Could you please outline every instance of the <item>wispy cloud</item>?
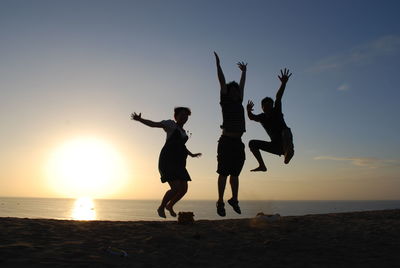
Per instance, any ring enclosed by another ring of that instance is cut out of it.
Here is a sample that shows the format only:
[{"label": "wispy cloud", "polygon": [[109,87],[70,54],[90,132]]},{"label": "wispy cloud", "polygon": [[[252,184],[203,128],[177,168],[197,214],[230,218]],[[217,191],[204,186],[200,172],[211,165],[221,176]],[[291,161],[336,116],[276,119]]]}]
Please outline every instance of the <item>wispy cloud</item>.
[{"label": "wispy cloud", "polygon": [[361,167],[373,168],[377,168],[393,166],[400,166],[400,160],[396,159],[382,159],[378,158],[360,157],[346,157],[324,156],[317,156],[319,157],[314,157],[314,160],[321,160],[342,161],[349,162],[353,165]]},{"label": "wispy cloud", "polygon": [[321,60],[308,69],[309,72],[321,72],[331,70],[337,68],[343,67],[352,64],[360,64],[367,63],[379,57],[394,55],[400,51],[400,35],[387,35],[364,44],[358,46],[333,56],[331,56]]},{"label": "wispy cloud", "polygon": [[347,84],[345,83],[341,85],[336,89],[339,91],[346,91],[350,89],[350,86]]}]

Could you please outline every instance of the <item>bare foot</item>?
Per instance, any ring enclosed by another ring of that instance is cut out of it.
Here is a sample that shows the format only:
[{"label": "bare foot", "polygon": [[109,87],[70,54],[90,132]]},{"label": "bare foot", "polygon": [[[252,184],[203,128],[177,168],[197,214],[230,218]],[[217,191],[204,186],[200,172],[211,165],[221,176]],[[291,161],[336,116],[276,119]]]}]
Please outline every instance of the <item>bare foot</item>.
[{"label": "bare foot", "polygon": [[268,169],[264,166],[260,166],[256,168],[251,170],[253,172],[259,172],[257,171],[266,172],[267,170]]},{"label": "bare foot", "polygon": [[163,218],[166,218],[165,211],[163,207],[159,207],[157,210],[158,215]]},{"label": "bare foot", "polygon": [[172,207],[166,206],[166,208],[165,209],[169,211],[169,212],[172,217],[176,217],[177,215],[174,211]]}]

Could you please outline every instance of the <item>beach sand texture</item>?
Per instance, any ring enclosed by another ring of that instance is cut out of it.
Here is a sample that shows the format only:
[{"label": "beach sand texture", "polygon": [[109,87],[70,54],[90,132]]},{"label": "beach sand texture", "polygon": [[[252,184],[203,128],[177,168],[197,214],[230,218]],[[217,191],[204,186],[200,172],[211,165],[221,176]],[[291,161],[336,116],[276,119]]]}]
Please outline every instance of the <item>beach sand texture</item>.
[{"label": "beach sand texture", "polygon": [[[147,222],[143,221],[128,222],[112,221],[74,221],[42,219],[0,218],[0,267],[400,267],[400,210],[377,211],[282,217],[278,222],[260,222],[253,219],[223,220],[214,221],[200,220],[191,225],[181,225],[174,221]],[[123,257],[106,252],[109,246],[124,250],[129,256]]]}]

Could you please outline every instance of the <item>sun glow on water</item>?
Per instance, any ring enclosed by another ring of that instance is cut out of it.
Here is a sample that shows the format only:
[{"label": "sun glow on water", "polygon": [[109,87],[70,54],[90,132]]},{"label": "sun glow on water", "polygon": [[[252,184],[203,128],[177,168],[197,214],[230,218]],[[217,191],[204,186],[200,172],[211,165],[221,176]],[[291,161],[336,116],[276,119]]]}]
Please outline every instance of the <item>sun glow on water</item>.
[{"label": "sun glow on water", "polygon": [[73,220],[95,220],[96,218],[96,214],[95,207],[94,203],[92,199],[87,197],[83,197],[76,199],[74,205],[71,216]]},{"label": "sun glow on water", "polygon": [[54,191],[63,196],[70,197],[90,196],[91,197],[105,197],[121,188],[127,181],[128,177],[127,170],[118,152],[109,144],[101,140],[92,138],[81,138],[66,142],[57,148],[51,155],[47,164],[47,174],[51,187]]}]

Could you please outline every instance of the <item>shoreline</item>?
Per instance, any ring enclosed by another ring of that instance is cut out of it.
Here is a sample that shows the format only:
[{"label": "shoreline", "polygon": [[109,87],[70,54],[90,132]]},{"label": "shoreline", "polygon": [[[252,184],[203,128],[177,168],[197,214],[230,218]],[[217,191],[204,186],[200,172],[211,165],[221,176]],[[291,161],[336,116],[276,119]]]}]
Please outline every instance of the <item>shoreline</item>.
[{"label": "shoreline", "polygon": [[[270,222],[245,219],[197,220],[193,225],[182,225],[174,221],[87,221],[19,218],[5,217],[0,218],[0,267],[17,267],[21,266],[47,267],[51,266],[64,267],[78,266],[83,267],[151,267],[165,266],[184,267],[263,267],[267,266],[274,267],[396,267],[400,262],[398,251],[400,247],[400,209],[388,210],[319,214],[313,214],[301,216],[282,216],[279,221]],[[127,253],[127,257],[121,257],[106,250],[110,247],[120,249]]]},{"label": "shoreline", "polygon": [[[158,217],[156,210],[159,205],[159,200],[138,201],[130,200],[94,200],[66,199],[23,199],[19,198],[5,199],[0,199],[0,217],[13,217],[42,219],[79,220],[106,220],[129,221],[146,220],[150,221],[165,220]],[[282,201],[241,201],[242,214],[238,215],[227,205],[227,218],[232,219],[242,218],[241,219],[254,217],[257,213],[262,212],[270,214],[278,213],[284,216],[299,216],[313,214],[340,213],[344,212],[367,211],[389,209],[396,209],[400,208],[400,200],[396,201],[376,201],[372,200],[364,201]],[[193,211],[196,219],[218,220],[222,218],[216,214],[215,201],[197,201],[185,200],[177,205],[175,209],[178,211]]]}]

